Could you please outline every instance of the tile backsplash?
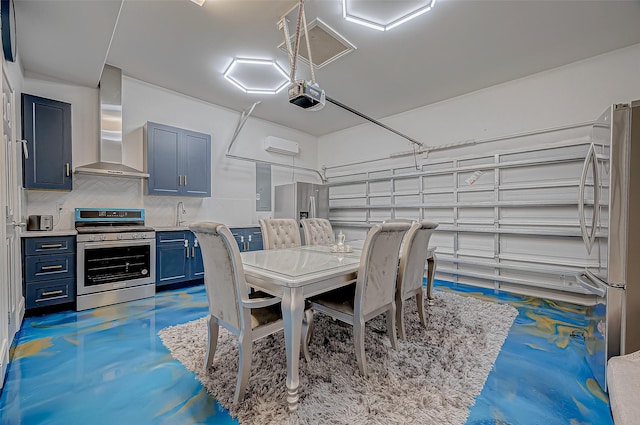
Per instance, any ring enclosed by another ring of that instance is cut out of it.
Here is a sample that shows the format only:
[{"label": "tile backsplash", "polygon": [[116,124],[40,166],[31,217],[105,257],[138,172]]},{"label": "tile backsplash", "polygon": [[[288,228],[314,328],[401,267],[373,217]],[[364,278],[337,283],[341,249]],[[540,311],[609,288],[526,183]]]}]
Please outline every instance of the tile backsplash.
[{"label": "tile backsplash", "polygon": [[182,217],[188,223],[203,220],[212,220],[231,225],[252,224],[257,223],[255,208],[255,200],[227,197],[198,198],[165,196],[144,196],[144,180],[109,176],[75,175],[73,190],[68,192],[24,190],[27,210],[25,216],[37,214],[49,214],[54,216],[54,230],[65,230],[74,228],[74,208],[145,208],[146,224],[153,227],[175,226],[178,201],[183,201],[186,214]]}]

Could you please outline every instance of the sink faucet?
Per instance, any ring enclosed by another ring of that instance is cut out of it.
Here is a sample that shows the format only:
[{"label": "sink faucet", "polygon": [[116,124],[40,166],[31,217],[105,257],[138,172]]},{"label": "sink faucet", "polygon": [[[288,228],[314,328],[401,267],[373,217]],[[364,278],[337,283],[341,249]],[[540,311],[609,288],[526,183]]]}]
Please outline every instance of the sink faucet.
[{"label": "sink faucet", "polygon": [[177,205],[176,225],[177,226],[181,226],[186,222],[182,220],[182,215],[187,213],[185,209],[182,201],[179,201]]}]

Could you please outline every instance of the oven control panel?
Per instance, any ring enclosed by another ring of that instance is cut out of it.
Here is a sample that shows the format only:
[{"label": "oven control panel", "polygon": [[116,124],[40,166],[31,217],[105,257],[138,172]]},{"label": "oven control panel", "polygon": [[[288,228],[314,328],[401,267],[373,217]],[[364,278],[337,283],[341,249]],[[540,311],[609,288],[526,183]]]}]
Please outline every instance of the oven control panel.
[{"label": "oven control panel", "polygon": [[155,239],[155,232],[151,231],[146,232],[135,232],[113,233],[91,234],[78,234],[77,239],[78,242],[91,242],[114,241],[130,240],[147,239]]}]

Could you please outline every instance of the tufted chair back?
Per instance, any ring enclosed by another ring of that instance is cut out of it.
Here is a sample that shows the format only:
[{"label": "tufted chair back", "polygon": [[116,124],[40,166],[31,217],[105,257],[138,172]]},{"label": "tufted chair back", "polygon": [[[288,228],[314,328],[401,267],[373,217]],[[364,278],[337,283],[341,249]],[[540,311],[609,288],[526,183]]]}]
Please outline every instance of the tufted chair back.
[{"label": "tufted chair back", "polygon": [[190,229],[195,233],[201,246],[205,272],[204,279],[210,314],[237,329],[242,329],[242,316],[237,305],[247,298],[248,289],[245,280],[243,266],[238,247],[229,229],[223,224],[212,222],[199,222],[191,225]]},{"label": "tufted chair back", "polygon": [[264,249],[276,249],[296,247],[301,246],[301,238],[298,223],[293,219],[261,219],[259,222],[262,233]]},{"label": "tufted chair back", "polygon": [[401,339],[406,339],[404,319],[404,302],[415,295],[419,318],[422,324],[426,327],[426,318],[424,309],[423,288],[424,272],[428,257],[432,255],[432,261],[428,267],[429,271],[429,278],[427,292],[428,297],[430,297],[435,269],[435,253],[430,255],[429,241],[438,224],[427,220],[413,223],[410,230],[405,235],[400,252],[400,260],[398,270],[396,289],[396,322],[398,329],[398,334]]},{"label": "tufted chair back", "polygon": [[357,278],[354,310],[356,316],[366,316],[393,301],[395,296],[400,246],[405,234],[410,228],[410,224],[395,222],[372,226],[365,240],[361,256],[361,261]]},{"label": "tufted chair back", "polygon": [[307,245],[327,245],[335,242],[335,236],[331,224],[328,219],[316,218],[311,218],[307,219],[301,219],[301,223],[303,228],[305,243]]},{"label": "tufted chair back", "polygon": [[403,245],[400,254],[400,261],[397,282],[397,287],[400,292],[399,295],[404,299],[411,295],[418,289],[422,289],[425,265],[427,259],[429,248],[429,242],[432,235],[438,224],[430,221],[421,221],[413,224],[411,228],[405,236]]}]

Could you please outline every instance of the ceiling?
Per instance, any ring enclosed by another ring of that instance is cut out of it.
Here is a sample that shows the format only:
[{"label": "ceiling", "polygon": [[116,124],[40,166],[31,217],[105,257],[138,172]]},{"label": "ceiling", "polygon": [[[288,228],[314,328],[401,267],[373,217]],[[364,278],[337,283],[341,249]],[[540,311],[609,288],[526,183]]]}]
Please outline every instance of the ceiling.
[{"label": "ceiling", "polygon": [[[318,17],[358,48],[316,71],[316,80],[327,95],[370,117],[380,120],[388,116],[593,56],[640,42],[640,1],[617,1],[439,0],[431,11],[387,32],[381,32],[343,20],[341,0],[305,0],[307,23]],[[246,94],[222,77],[234,57],[273,59],[289,72],[288,55],[277,46],[284,41],[284,33],[276,27],[280,17],[296,4],[294,0],[209,0],[201,7],[187,0],[15,0],[18,55],[26,72],[31,72],[90,87],[97,87],[104,61],[122,69],[125,75],[238,111],[246,110],[256,101],[262,101],[253,112],[254,116],[319,136],[366,122],[356,115],[329,103],[320,111],[304,110],[289,103],[286,89],[275,95]],[[425,1],[392,1],[350,0],[350,11],[383,20],[421,6]],[[297,78],[309,78],[308,65],[299,62]]]}]

